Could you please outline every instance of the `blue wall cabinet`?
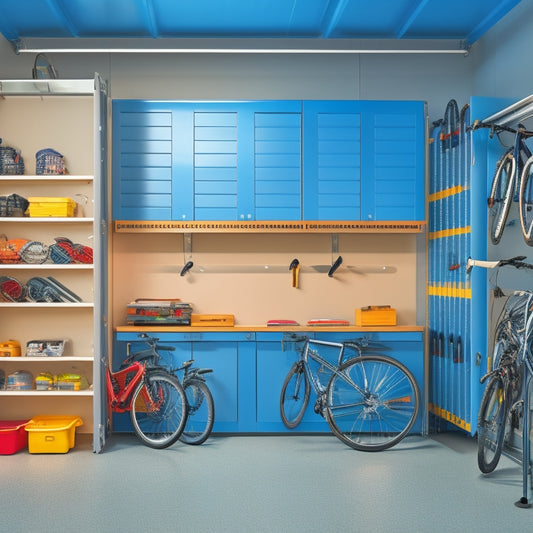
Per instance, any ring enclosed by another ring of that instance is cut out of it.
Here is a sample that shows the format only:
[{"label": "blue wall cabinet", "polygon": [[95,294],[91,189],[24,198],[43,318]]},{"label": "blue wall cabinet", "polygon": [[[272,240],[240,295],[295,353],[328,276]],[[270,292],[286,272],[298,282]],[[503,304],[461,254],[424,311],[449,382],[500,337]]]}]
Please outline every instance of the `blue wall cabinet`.
[{"label": "blue wall cabinet", "polygon": [[[153,334],[163,343],[172,345],[177,349],[173,352],[161,352],[165,358],[172,357],[174,366],[178,366],[193,355],[197,366],[213,368],[214,372],[206,376],[215,401],[215,417],[214,432],[246,433],[269,432],[330,432],[327,422],[314,412],[315,395],[312,391],[309,405],[300,425],[294,430],[288,430],[281,420],[279,402],[281,388],[286,375],[293,363],[298,358],[295,351],[283,351],[281,343],[283,332],[242,331],[238,332],[166,332]],[[310,336],[338,342],[364,336],[387,347],[386,353],[406,365],[414,375],[419,387],[421,398],[421,409],[413,433],[426,433],[426,420],[423,342],[423,332],[379,332],[365,333],[345,332],[341,333],[309,332]],[[136,332],[117,332],[115,337],[114,364],[118,366],[125,357],[127,342],[132,343],[132,349],[140,349],[144,346]],[[114,431],[132,431],[129,414],[114,415]],[[321,354],[336,361],[336,354],[321,350]],[[322,383],[327,384],[329,376],[325,373],[320,375]]]},{"label": "blue wall cabinet", "polygon": [[385,101],[304,101],[303,106],[304,220],[355,220],[376,221],[399,220],[420,221],[425,219],[424,205],[425,157],[425,106],[423,102]]},{"label": "blue wall cabinet", "polygon": [[425,107],[423,102],[337,101],[163,102],[159,101],[115,100],[113,106],[113,211],[115,220],[369,220],[424,220]]},{"label": "blue wall cabinet", "polygon": [[[172,352],[161,352],[163,365],[178,367],[193,356],[195,361],[194,366],[212,368],[214,373],[207,374],[206,378],[215,403],[215,420],[214,431],[223,432],[241,432],[252,431],[255,427],[255,380],[241,377],[255,375],[255,346],[253,333],[161,333],[155,334],[162,344],[173,346],[176,350]],[[116,337],[113,362],[115,371],[126,356],[126,345],[130,342],[132,352],[147,347],[135,333],[118,333]],[[113,431],[132,431],[129,413],[113,415]],[[182,373],[178,373],[178,377],[182,378]]]},{"label": "blue wall cabinet", "polygon": [[168,102],[119,100],[113,102],[113,129],[114,219],[129,220],[301,220],[301,102]]}]

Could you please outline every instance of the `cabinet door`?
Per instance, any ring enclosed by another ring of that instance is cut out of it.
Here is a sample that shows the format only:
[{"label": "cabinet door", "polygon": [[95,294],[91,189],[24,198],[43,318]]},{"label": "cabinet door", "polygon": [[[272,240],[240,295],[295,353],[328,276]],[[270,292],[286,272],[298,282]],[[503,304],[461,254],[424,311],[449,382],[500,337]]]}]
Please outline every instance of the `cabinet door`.
[{"label": "cabinet door", "polygon": [[113,103],[113,218],[121,220],[170,220],[172,215],[173,139],[173,119],[171,107],[165,103],[120,100]]},{"label": "cabinet door", "polygon": [[361,197],[361,220],[396,221],[421,221],[425,219],[425,107],[423,102],[363,102],[363,112],[361,138],[361,157],[362,174]]},{"label": "cabinet door", "polygon": [[280,411],[280,393],[285,378],[292,365],[298,359],[298,353],[291,351],[282,351],[281,340],[283,333],[257,333],[257,432],[283,432],[287,431],[298,432],[330,432],[327,422],[319,415],[314,412],[314,404],[317,396],[311,389],[310,401],[300,424],[293,430],[287,429],[281,420]]},{"label": "cabinet door", "polygon": [[304,219],[309,220],[424,220],[425,129],[424,102],[340,101],[306,101],[303,105],[303,149]]},{"label": "cabinet door", "polygon": [[196,220],[301,220],[301,102],[237,102],[223,104],[209,103],[194,103],[193,120],[193,136],[194,216]]},{"label": "cabinet door", "polygon": [[303,106],[303,196],[305,220],[361,220],[361,102],[345,101],[304,101]]},{"label": "cabinet door", "polygon": [[[255,430],[255,346],[253,334],[239,333],[196,333],[162,333],[156,334],[161,344],[175,347],[173,351],[160,351],[162,366],[178,368],[186,361],[194,357],[194,367],[212,368],[213,372],[205,375],[208,386],[213,396],[215,407],[215,421],[212,432],[239,432]],[[131,343],[131,353],[147,348],[145,344],[139,340],[137,334],[117,333],[113,361],[114,371],[126,357],[126,343]],[[121,414],[113,413],[113,429],[118,432],[133,431],[129,413]],[[183,379],[183,372],[178,372],[178,378]]]},{"label": "cabinet door", "polygon": [[118,100],[113,103],[113,208],[115,220],[301,220],[301,208],[301,102],[163,102]]},{"label": "cabinet door", "polygon": [[301,199],[301,102],[264,102],[254,104],[253,115],[253,187],[254,218],[258,220],[302,220]]},{"label": "cabinet door", "polygon": [[[419,412],[411,433],[418,434],[427,434],[427,406],[425,398],[425,364],[422,332],[367,332],[333,333],[324,332],[315,334],[317,339],[336,342],[358,339],[363,337],[372,343],[376,343],[380,348],[377,353],[389,356],[401,363],[413,374],[418,386],[420,397]],[[345,358],[350,358],[351,350]]]}]

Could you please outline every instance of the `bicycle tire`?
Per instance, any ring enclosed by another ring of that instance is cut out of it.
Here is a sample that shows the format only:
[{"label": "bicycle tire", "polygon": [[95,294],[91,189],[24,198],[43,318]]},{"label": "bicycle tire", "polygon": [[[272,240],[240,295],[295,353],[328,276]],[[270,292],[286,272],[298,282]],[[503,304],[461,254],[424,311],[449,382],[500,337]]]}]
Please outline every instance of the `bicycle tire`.
[{"label": "bicycle tire", "polygon": [[[174,375],[162,370],[147,370],[143,380],[139,384],[134,392],[132,398],[130,415],[135,432],[139,439],[147,446],[158,449],[163,449],[175,443],[179,438],[184,430],[187,418],[187,402],[185,393],[180,382]],[[147,393],[156,405],[153,409],[146,401],[145,397]]]},{"label": "bicycle tire", "polygon": [[501,455],[505,433],[505,425],[507,418],[507,403],[503,379],[498,375],[494,375],[489,381],[485,389],[481,402],[478,415],[478,466],[481,472],[485,474],[492,472],[496,467],[499,461]]},{"label": "bicycle tire", "polygon": [[363,451],[381,451],[396,445],[406,436],[413,426],[419,410],[420,397],[415,378],[403,364],[387,356],[379,355],[368,355],[350,359],[338,368],[338,372],[331,377],[326,390],[326,418],[333,433],[343,442],[352,448]]},{"label": "bicycle tire", "polygon": [[520,180],[519,207],[520,219],[522,234],[527,245],[533,246],[533,181],[531,178],[533,163],[533,156],[530,156],[527,160],[523,168]]},{"label": "bicycle tire", "polygon": [[[289,429],[293,429],[298,426],[301,421],[309,401],[310,393],[310,384],[302,361],[298,361],[293,364],[286,377],[283,384],[280,396],[280,412],[283,423]],[[301,393],[302,378],[304,386],[303,397]]]},{"label": "bicycle tire", "polygon": [[204,443],[211,433],[213,427],[215,414],[215,408],[213,398],[209,388],[204,381],[197,379],[189,379],[184,381],[183,386],[187,400],[188,410],[187,415],[187,419],[184,430],[179,438],[181,442],[191,445],[199,445]]},{"label": "bicycle tire", "polygon": [[491,192],[488,201],[488,206],[491,211],[492,218],[490,234],[492,243],[496,245],[500,242],[505,226],[507,218],[514,195],[514,176],[516,168],[516,162],[513,156],[513,149],[508,149],[498,162],[492,183]]}]

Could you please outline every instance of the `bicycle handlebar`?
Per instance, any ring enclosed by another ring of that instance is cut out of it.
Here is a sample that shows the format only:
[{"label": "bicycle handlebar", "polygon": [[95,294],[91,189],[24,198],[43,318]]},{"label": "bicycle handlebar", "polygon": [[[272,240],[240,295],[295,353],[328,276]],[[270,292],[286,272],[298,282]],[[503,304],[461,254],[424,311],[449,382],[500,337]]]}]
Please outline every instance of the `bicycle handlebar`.
[{"label": "bicycle handlebar", "polygon": [[489,269],[505,266],[512,266],[518,269],[521,268],[533,269],[533,264],[528,263],[523,261],[527,256],[517,256],[512,258],[499,260],[476,260],[469,257],[467,261],[467,266],[466,271],[468,275],[474,266]]},{"label": "bicycle handlebar", "polygon": [[518,124],[518,126],[516,129],[504,125],[496,124],[484,123],[478,120],[475,120],[470,127],[472,131],[483,128],[487,128],[491,130],[490,132],[491,138],[495,133],[497,134],[504,131],[516,134],[520,132],[523,137],[529,137],[533,136],[533,132],[525,129],[525,128],[522,124]]}]

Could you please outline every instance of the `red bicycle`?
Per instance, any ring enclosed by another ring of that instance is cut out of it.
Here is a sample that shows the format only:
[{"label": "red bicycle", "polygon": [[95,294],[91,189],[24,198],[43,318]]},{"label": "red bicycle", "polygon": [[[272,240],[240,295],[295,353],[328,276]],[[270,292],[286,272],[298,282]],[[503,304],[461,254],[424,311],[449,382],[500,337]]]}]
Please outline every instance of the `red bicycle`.
[{"label": "red bicycle", "polygon": [[125,361],[119,370],[113,373],[108,366],[106,378],[108,401],[108,406],[111,411],[119,413],[130,412],[132,422],[134,430],[139,439],[147,446],[158,449],[166,448],[176,442],[180,437],[185,427],[188,412],[186,395],[180,381],[173,375],[161,368],[147,367],[146,362],[133,362]]}]

